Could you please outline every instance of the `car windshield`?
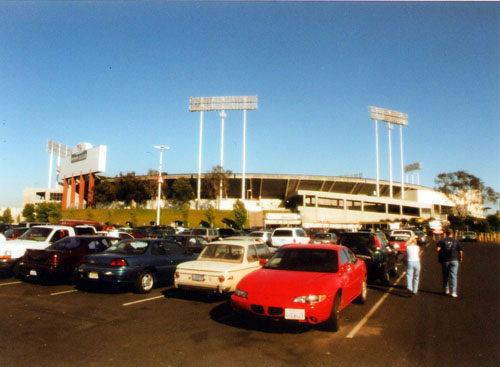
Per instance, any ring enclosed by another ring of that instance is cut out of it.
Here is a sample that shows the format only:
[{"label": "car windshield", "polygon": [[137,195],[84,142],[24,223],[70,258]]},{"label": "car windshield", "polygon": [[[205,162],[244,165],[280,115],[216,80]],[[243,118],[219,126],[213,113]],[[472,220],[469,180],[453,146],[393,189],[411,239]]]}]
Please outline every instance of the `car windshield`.
[{"label": "car windshield", "polygon": [[236,262],[243,262],[244,248],[243,246],[232,245],[226,244],[211,244],[207,245],[200,255],[198,259],[205,260],[227,261]]},{"label": "car windshield", "polygon": [[106,253],[121,254],[126,255],[139,254],[143,254],[146,252],[149,242],[145,241],[137,240],[122,240],[122,241],[108,248],[105,252]]},{"label": "car windshield", "polygon": [[44,228],[32,227],[21,236],[20,235],[20,239],[27,240],[39,241],[42,242],[46,240],[50,234],[51,234],[52,230],[51,228]]},{"label": "car windshield", "polygon": [[315,272],[338,273],[338,258],[337,251],[324,249],[306,248],[280,248],[269,260],[264,266],[264,268],[269,269],[311,272]]}]

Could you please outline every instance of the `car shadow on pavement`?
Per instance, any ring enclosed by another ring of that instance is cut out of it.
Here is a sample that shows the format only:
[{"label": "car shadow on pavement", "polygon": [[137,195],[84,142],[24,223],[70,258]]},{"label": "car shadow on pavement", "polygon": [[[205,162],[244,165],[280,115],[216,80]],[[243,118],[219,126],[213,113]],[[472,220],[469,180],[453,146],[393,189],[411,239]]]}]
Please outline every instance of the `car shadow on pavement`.
[{"label": "car shadow on pavement", "polygon": [[219,304],[212,309],[210,313],[211,320],[229,326],[241,329],[253,331],[257,331],[274,334],[298,334],[306,332],[315,327],[308,324],[295,322],[291,321],[275,320],[263,318],[250,314],[237,311],[232,307],[230,300],[228,300]]},{"label": "car shadow on pavement", "polygon": [[201,292],[192,292],[179,289],[173,287],[166,289],[161,293],[167,298],[174,298],[192,301],[196,301],[206,303],[214,303],[223,301],[227,301],[229,296],[227,295],[223,295],[215,293]]},{"label": "car shadow on pavement", "polygon": [[[409,293],[405,285],[392,285],[387,286],[375,285],[369,285],[368,287],[369,289],[383,293],[388,293],[400,297],[406,298],[410,298],[414,296]],[[442,296],[444,294],[441,292],[434,291],[419,289],[417,294],[430,294]]]},{"label": "car shadow on pavement", "polygon": [[370,285],[369,284],[368,289],[376,291],[383,293],[388,293],[392,295],[405,298],[409,298],[411,296],[410,295],[407,290],[406,287],[399,285]]},{"label": "car shadow on pavement", "polygon": [[124,284],[118,284],[120,283],[114,284],[115,283],[110,284],[102,283],[104,284],[98,283],[94,284],[84,283],[77,283],[74,288],[78,290],[86,293],[113,294],[118,294],[129,293],[133,291],[131,286]]}]

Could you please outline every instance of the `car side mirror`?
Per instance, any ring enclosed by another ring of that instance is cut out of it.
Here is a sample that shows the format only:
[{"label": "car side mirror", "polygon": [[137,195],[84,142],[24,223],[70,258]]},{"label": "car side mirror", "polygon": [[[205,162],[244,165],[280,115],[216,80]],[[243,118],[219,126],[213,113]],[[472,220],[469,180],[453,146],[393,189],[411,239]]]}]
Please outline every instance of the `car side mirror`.
[{"label": "car side mirror", "polygon": [[259,261],[259,265],[262,266],[264,266],[268,261],[268,259],[260,259]]}]

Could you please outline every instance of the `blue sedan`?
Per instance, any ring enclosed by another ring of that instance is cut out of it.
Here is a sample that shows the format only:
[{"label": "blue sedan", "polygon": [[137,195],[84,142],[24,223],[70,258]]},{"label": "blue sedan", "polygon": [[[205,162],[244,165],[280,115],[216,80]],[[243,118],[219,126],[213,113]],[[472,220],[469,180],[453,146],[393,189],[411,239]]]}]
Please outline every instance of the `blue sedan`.
[{"label": "blue sedan", "polygon": [[136,292],[141,293],[149,293],[157,282],[173,282],[173,277],[177,264],[196,259],[197,255],[192,254],[185,248],[169,240],[144,239],[130,239],[124,240],[110,247],[101,254],[88,255],[78,269],[78,276],[79,282],[84,284],[93,283],[124,283],[134,285]]}]

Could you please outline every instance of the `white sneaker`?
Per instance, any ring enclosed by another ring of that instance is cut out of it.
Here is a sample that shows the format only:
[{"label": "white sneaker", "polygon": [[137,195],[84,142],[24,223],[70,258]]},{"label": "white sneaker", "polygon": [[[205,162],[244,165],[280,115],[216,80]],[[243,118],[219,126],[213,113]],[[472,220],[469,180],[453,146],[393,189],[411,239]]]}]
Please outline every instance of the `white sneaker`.
[{"label": "white sneaker", "polygon": [[455,298],[459,298],[458,297],[457,293],[453,293],[452,292],[451,297]]},{"label": "white sneaker", "polygon": [[446,295],[450,295],[450,290],[449,289],[445,289],[443,293]]}]

